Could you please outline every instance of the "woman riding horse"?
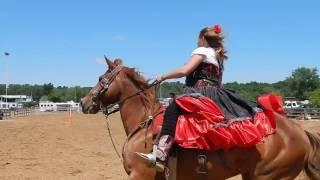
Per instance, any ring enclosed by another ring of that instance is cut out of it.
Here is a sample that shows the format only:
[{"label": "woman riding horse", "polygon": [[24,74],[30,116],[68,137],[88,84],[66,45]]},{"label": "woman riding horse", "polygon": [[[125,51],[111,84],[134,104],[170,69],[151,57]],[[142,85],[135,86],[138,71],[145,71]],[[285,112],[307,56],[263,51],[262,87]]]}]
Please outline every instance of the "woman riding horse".
[{"label": "woman riding horse", "polygon": [[[224,62],[227,58],[223,40],[224,40],[222,29],[219,25],[214,25],[216,26],[203,28],[199,33],[198,42],[198,47],[192,53],[190,60],[183,66],[156,79],[160,82],[170,79],[186,77],[186,86],[184,94],[197,93],[210,98],[215,102],[224,113],[225,120],[240,119],[248,119],[248,117],[253,117],[256,111],[258,110],[256,103],[241,99],[235,95],[229,90],[222,88],[222,77],[224,66]],[[147,154],[139,153],[142,157],[151,162],[155,159],[159,160],[161,166],[166,161],[175,136],[175,131],[178,118],[180,114],[185,113],[174,100],[167,108],[165,112],[163,125],[156,155],[158,157],[153,157],[153,153]],[[157,167],[157,169],[161,169],[161,167]]]},{"label": "woman riding horse", "polygon": [[[296,123],[283,116],[281,104],[274,95],[260,96],[257,101],[263,112],[255,104],[236,97],[231,91],[221,88],[221,81],[223,66],[223,62],[226,58],[223,42],[222,30],[218,25],[213,28],[206,28],[201,31],[199,37],[199,47],[194,51],[190,61],[183,67],[158,79],[160,81],[172,78],[187,76],[187,82],[186,95],[175,97],[174,102],[168,108],[165,114],[165,122],[159,147],[158,157],[165,159],[172,144],[172,139],[175,138],[175,143],[183,148],[178,148],[176,172],[177,180],[191,180],[198,179],[204,175],[202,170],[199,175],[199,155],[206,154],[207,163],[203,164],[203,168],[207,168],[206,179],[227,179],[240,173],[245,180],[293,179],[298,176],[301,170],[305,170],[309,178],[313,180],[320,179],[320,134],[305,131]],[[136,152],[150,153],[153,147],[153,128],[147,128],[151,126],[156,127],[156,118],[153,122],[151,117],[159,113],[160,105],[156,98],[155,92],[139,73],[132,68],[123,66],[121,61],[111,61],[106,58],[108,68],[106,72],[99,77],[99,81],[81,101],[83,113],[95,114],[113,104],[119,103],[121,119],[127,136],[122,153],[124,168],[128,175],[128,180],[165,180],[164,173],[156,173],[155,168],[149,168],[144,159],[137,156]],[[188,108],[186,115],[186,105],[180,102],[188,103],[192,108]],[[156,158],[149,154],[143,154],[149,159]],[[174,137],[176,123],[178,122],[176,137]],[[177,122],[177,115],[182,114]],[[252,121],[252,115],[256,116]]]}]

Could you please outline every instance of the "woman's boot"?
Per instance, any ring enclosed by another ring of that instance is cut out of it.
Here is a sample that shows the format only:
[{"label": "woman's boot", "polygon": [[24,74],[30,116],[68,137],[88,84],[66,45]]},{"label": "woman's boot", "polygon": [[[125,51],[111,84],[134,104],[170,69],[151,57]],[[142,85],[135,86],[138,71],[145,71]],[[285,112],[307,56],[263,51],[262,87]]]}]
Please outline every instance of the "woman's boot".
[{"label": "woman's boot", "polygon": [[170,150],[173,144],[173,137],[169,135],[164,135],[160,137],[159,143],[156,150],[156,153],[152,152],[148,154],[142,153],[137,152],[137,154],[148,162],[149,164],[157,169],[157,171],[161,171],[160,172],[164,171],[164,164],[167,159],[169,155]]}]

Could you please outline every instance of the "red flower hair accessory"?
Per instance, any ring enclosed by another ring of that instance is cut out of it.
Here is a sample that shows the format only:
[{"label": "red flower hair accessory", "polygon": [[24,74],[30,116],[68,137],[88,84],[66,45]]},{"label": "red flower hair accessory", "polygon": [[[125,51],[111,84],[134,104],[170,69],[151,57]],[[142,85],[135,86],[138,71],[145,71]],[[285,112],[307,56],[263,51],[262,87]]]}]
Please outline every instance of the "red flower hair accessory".
[{"label": "red flower hair accessory", "polygon": [[218,34],[222,32],[222,29],[220,25],[214,25],[212,29],[214,30],[214,32]]}]

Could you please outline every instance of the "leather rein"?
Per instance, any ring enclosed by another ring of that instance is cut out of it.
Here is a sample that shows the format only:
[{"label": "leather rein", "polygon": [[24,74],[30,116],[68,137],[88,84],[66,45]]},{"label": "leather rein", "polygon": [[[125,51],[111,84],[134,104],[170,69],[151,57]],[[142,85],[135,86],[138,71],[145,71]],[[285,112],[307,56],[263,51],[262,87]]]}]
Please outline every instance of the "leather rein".
[{"label": "leather rein", "polygon": [[[107,129],[114,149],[117,154],[118,158],[122,161],[122,159],[119,152],[116,147],[113,139],[111,134],[110,127],[108,120],[108,115],[112,114],[120,110],[118,109],[114,110],[110,112],[108,110],[118,104],[119,105],[123,103],[127,100],[138,95],[143,92],[159,84],[160,84],[160,82],[156,80],[154,82],[150,84],[148,88],[144,89],[141,89],[134,93],[114,103],[107,105],[108,106],[104,105],[100,102],[100,108],[103,112],[106,118],[107,122]],[[121,71],[123,68],[123,66],[119,65],[114,69],[113,69],[107,77],[101,78],[99,78],[99,83],[98,81],[99,88],[94,88],[91,92],[93,98],[92,99],[94,103],[94,105],[98,105],[97,100],[98,100],[100,95],[108,91],[109,87],[116,77]],[[146,146],[146,140],[148,127],[150,126],[154,118],[155,117],[163,111],[160,111],[153,115],[150,115],[147,120],[146,120],[142,122],[127,135],[126,142],[127,142],[138,132],[142,129],[146,128],[145,143],[145,148]]]},{"label": "leather rein", "polygon": [[[121,71],[123,68],[123,66],[119,65],[114,69],[112,70],[108,76],[100,79],[99,80],[98,85],[101,87],[97,90],[93,90],[91,93],[93,97],[93,101],[95,104],[98,98],[99,100],[99,96],[107,91],[108,91],[109,87],[116,77]],[[109,108],[116,106],[114,105],[119,105],[131,98],[138,95],[143,92],[159,84],[160,84],[160,82],[156,80],[150,84],[146,89],[142,89],[122,99],[118,101],[113,103],[106,106],[101,103],[100,102],[100,107],[104,114],[108,116],[109,115],[118,111],[112,111],[110,114],[108,111]]]}]

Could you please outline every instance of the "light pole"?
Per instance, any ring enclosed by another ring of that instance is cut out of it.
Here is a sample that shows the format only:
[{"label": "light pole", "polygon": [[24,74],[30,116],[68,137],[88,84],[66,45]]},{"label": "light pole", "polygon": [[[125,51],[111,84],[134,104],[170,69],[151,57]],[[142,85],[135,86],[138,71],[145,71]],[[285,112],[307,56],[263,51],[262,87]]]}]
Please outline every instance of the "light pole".
[{"label": "light pole", "polygon": [[75,91],[74,98],[74,102],[77,102],[77,86],[75,86]]},{"label": "light pole", "polygon": [[[6,84],[5,89],[6,87],[5,91],[6,95],[6,108],[9,108],[8,103],[8,99],[7,101],[8,97],[7,98],[8,95],[8,83],[9,79],[8,81],[9,77],[8,78],[9,74],[8,76],[8,70],[7,65],[8,67],[7,63],[9,62],[5,62],[6,64],[6,71],[5,69],[6,73]],[[5,55],[6,59],[9,59],[10,53],[8,52],[4,52],[4,57]]]}]

